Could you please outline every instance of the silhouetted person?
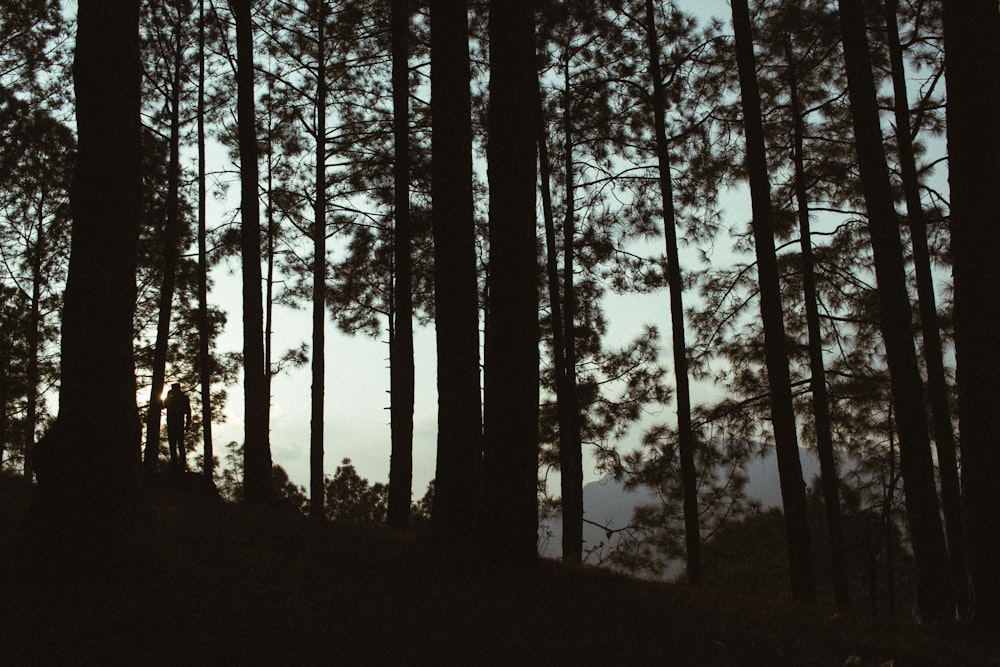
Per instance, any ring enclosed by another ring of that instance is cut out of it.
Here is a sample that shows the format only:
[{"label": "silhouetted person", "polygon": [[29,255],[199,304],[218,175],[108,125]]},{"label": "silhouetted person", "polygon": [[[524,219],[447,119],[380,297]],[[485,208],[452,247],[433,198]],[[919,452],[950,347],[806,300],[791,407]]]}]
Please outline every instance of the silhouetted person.
[{"label": "silhouetted person", "polygon": [[172,470],[186,469],[186,451],[184,441],[184,432],[190,426],[191,418],[191,409],[188,397],[181,391],[179,383],[173,383],[167,394],[164,404],[166,408],[168,438]]}]

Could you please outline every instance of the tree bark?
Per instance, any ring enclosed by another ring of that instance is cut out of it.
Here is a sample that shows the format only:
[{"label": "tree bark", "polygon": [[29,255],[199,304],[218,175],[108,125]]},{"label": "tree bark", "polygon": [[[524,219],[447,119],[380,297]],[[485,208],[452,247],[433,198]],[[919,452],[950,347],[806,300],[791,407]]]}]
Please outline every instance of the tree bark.
[{"label": "tree bark", "polygon": [[472,135],[468,16],[468,2],[461,1],[430,3],[431,34],[432,178],[431,188],[435,267],[434,272],[438,407],[438,435],[435,486],[431,521],[434,540],[443,544],[466,543],[472,538],[479,505],[479,475],[483,447],[479,339],[479,301],[473,204]]},{"label": "tree bark", "polygon": [[967,559],[961,492],[954,434],[945,373],[925,220],[920,197],[920,186],[912,144],[911,127],[903,56],[898,32],[896,0],[886,0],[884,5],[895,102],[896,133],[914,262],[925,360],[926,364],[933,431],[941,483],[941,492],[949,557],[959,617],[966,618],[969,608]]},{"label": "tree bark", "polygon": [[789,44],[787,55],[791,113],[793,122],[793,157],[795,177],[795,191],[800,229],[800,245],[802,256],[802,278],[808,334],[809,362],[811,377],[810,386],[815,424],[817,453],[820,463],[824,509],[829,547],[830,568],[835,600],[839,611],[849,610],[851,604],[849,580],[845,554],[839,490],[840,482],[832,435],[832,428],[823,351],[823,339],[821,329],[811,235],[810,215],[804,159],[805,124],[798,92],[798,75]]},{"label": "tree bark", "polygon": [[511,564],[533,563],[537,556],[538,501],[537,494],[539,367],[538,344],[539,336],[535,216],[536,148],[532,128],[535,122],[537,83],[532,9],[525,3],[509,3],[491,0],[489,10],[490,67],[488,137],[490,268],[484,374],[485,386],[483,483],[484,491],[483,523],[480,527],[484,545],[492,554]]},{"label": "tree bark", "polygon": [[326,194],[327,189],[326,168],[327,73],[326,66],[326,4],[321,2],[316,7],[317,42],[316,95],[315,199],[313,229],[312,357],[311,362],[312,379],[311,394],[310,451],[310,500],[309,515],[312,520],[321,521],[326,517],[325,500],[324,460],[325,396],[325,341],[327,264],[326,251]]},{"label": "tree bark", "polygon": [[1000,522],[1000,396],[995,389],[1000,372],[1000,327],[996,291],[1000,275],[995,253],[1000,244],[1000,129],[996,126],[1000,110],[1000,23],[996,2],[989,0],[945,0],[943,7],[947,95],[947,124],[954,289],[954,310],[964,502],[970,573],[973,590],[973,622],[995,632],[1000,626],[1000,531],[996,530]]},{"label": "tree bark", "polygon": [[809,603],[815,599],[815,585],[810,547],[810,538],[805,490],[799,455],[786,347],[779,279],[771,217],[770,187],[767,168],[759,89],[757,81],[749,12],[746,0],[732,0],[733,21],[747,146],[747,164],[752,202],[753,220],[752,224],[756,250],[761,314],[764,329],[766,364],[770,392],[771,416],[774,434],[787,536],[791,591],[792,599]]},{"label": "tree bark", "polygon": [[560,438],[560,468],[563,532],[562,538],[563,560],[572,563],[580,563],[582,559],[584,505],[582,488],[583,478],[580,405],[578,400],[576,367],[577,363],[575,318],[576,306],[576,293],[574,282],[575,202],[571,84],[568,59],[564,63],[564,108],[565,196],[565,207],[563,231],[563,289],[565,306],[563,310],[564,372],[564,391],[560,408],[563,412],[567,431],[565,439]]},{"label": "tree bark", "polygon": [[249,503],[269,502],[273,497],[268,426],[269,398],[264,357],[264,331],[261,289],[260,223],[259,219],[257,145],[254,119],[255,113],[252,28],[250,0],[229,0],[236,24],[237,58],[237,112],[241,181],[241,233],[240,238],[242,269],[244,397],[244,500]]},{"label": "tree bark", "polygon": [[208,273],[207,248],[206,155],[204,114],[205,115],[205,29],[204,0],[199,0],[199,23],[198,33],[199,55],[197,105],[198,195],[198,300],[199,306],[197,323],[199,335],[199,372],[201,400],[203,440],[203,473],[208,480],[214,480],[214,452],[212,434],[212,418],[211,395],[212,361],[210,355],[210,338],[207,295]]},{"label": "tree bark", "polygon": [[665,122],[666,100],[660,65],[660,53],[653,1],[646,0],[646,35],[652,85],[652,99],[655,143],[668,268],[673,357],[675,372],[678,428],[678,443],[684,503],[683,509],[684,517],[687,573],[688,582],[694,585],[702,584],[703,576],[698,508],[697,475],[694,456],[695,444],[691,416],[691,404],[684,321],[683,282],[680,268],[668,141]]},{"label": "tree bark", "polygon": [[918,368],[912,333],[910,301],[906,286],[900,237],[884,151],[874,83],[868,50],[862,2],[858,0],[839,0],[840,17],[850,101],[862,184],[867,210],[878,290],[881,329],[886,348],[899,438],[900,462],[908,519],[918,576],[918,605],[924,621],[954,616],[955,602],[949,576],[942,574],[950,571],[940,516],[923,399],[923,387]]},{"label": "tree bark", "polygon": [[[169,106],[170,112],[169,147],[167,174],[166,215],[163,230],[162,281],[160,290],[156,340],[154,346],[150,395],[146,418],[146,438],[144,460],[147,473],[154,473],[157,466],[161,432],[162,399],[165,377],[173,299],[176,281],[176,270],[179,259],[180,220],[179,213],[179,183],[180,173],[179,156],[180,132],[181,60],[180,43],[182,26],[180,15],[174,29],[174,46]],[[181,468],[187,463],[180,461]]]},{"label": "tree bark", "polygon": [[412,459],[414,392],[414,371],[412,317],[412,274],[409,181],[410,162],[408,146],[409,130],[409,7],[408,0],[391,0],[392,78],[394,131],[394,201],[395,223],[393,236],[395,277],[394,285],[393,334],[390,363],[391,383],[391,453],[388,500],[388,522],[391,527],[405,529],[409,522],[412,488]]},{"label": "tree bark", "polygon": [[119,561],[132,526],[139,481],[141,428],[136,405],[135,367],[132,354],[136,256],[141,207],[141,135],[140,116],[139,1],[84,0],[79,3],[74,73],[78,138],[77,166],[70,199],[73,218],[71,256],[64,298],[59,412],[56,422],[36,448],[37,491],[33,504],[31,525],[40,557],[70,560],[102,568]]},{"label": "tree bark", "polygon": [[24,427],[25,439],[23,473],[25,479],[32,481],[34,476],[32,450],[35,444],[35,437],[37,425],[37,413],[39,390],[39,373],[38,360],[40,344],[40,334],[41,316],[40,312],[42,269],[42,250],[45,239],[44,232],[44,213],[39,209],[38,214],[35,247],[31,257],[32,285],[27,341],[26,391],[27,389],[25,423]]}]

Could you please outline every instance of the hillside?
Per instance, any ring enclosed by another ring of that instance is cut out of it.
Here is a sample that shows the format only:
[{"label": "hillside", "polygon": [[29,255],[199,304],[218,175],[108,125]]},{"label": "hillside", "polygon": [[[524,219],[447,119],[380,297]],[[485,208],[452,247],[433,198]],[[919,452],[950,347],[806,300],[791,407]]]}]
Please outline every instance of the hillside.
[{"label": "hillside", "polygon": [[0,479],[0,551],[5,579],[0,611],[3,634],[0,663],[211,664],[469,664],[842,665],[849,656],[858,655],[869,665],[895,659],[895,665],[988,665],[1000,662],[996,644],[969,638],[963,628],[923,628],[861,617],[824,618],[798,606],[634,580],[592,569],[569,568],[546,560],[525,571],[475,564],[468,559],[438,551],[422,537],[350,526],[316,525],[288,511],[230,506],[190,491],[161,489],[146,501],[134,551],[111,582],[76,579],[45,600],[37,599],[22,572],[13,571],[17,530],[29,503],[30,488],[4,475]]}]

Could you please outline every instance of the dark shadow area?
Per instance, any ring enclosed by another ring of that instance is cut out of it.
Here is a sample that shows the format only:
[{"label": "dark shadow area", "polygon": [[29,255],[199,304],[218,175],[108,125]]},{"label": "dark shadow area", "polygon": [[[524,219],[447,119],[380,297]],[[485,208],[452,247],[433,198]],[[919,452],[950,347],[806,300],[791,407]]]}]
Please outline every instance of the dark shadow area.
[{"label": "dark shadow area", "polygon": [[874,665],[894,658],[897,665],[991,665],[1000,660],[997,644],[965,636],[957,626],[924,628],[861,616],[827,618],[797,605],[630,579],[599,570],[565,566],[542,560],[533,568],[514,570],[490,567],[439,551],[425,538],[371,527],[311,522],[297,513],[269,507],[250,508],[224,503],[200,475],[162,473],[146,484],[131,548],[116,563],[42,580],[31,564],[15,558],[21,524],[28,511],[33,490],[20,479],[0,475],[0,560],[4,577],[0,613],[4,639],[0,647],[0,664],[506,664],[841,665],[853,654]]}]

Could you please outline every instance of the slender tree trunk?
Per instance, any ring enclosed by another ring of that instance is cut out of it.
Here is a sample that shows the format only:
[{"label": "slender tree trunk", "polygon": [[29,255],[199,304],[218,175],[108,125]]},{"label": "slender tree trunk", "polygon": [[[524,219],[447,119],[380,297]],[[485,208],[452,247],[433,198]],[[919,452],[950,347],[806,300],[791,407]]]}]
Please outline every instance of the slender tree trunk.
[{"label": "slender tree trunk", "polygon": [[837,607],[843,612],[851,607],[849,580],[845,554],[839,490],[840,482],[832,435],[832,429],[823,353],[823,347],[811,235],[810,215],[804,159],[804,119],[798,92],[798,74],[789,45],[787,51],[791,113],[793,118],[793,157],[795,176],[795,191],[800,229],[800,244],[802,256],[802,278],[808,333],[808,342],[811,378],[810,385],[815,423],[817,451],[820,464],[832,583]]},{"label": "slender tree trunk", "polygon": [[412,487],[412,457],[414,389],[414,362],[413,358],[411,236],[409,208],[409,179],[410,161],[408,148],[409,126],[409,9],[408,0],[391,0],[392,41],[392,74],[394,129],[394,197],[395,223],[393,236],[395,273],[394,290],[394,337],[390,353],[392,449],[388,505],[388,524],[396,528],[406,528],[409,522]]},{"label": "slender tree trunk", "polygon": [[886,562],[886,580],[888,611],[890,615],[894,615],[896,610],[895,603],[896,592],[895,571],[895,523],[893,517],[893,507],[895,500],[896,473],[895,456],[894,432],[892,414],[892,406],[890,402],[889,409],[888,429],[889,441],[889,473],[888,484],[885,492],[884,515]]},{"label": "slender tree trunk", "polygon": [[59,409],[57,421],[36,447],[37,491],[33,502],[31,526],[40,558],[80,562],[87,572],[119,562],[134,521],[134,510],[139,487],[141,426],[137,411],[133,343],[136,255],[142,201],[140,99],[139,2],[83,0],[79,3],[74,69],[78,139],[77,163],[70,201],[73,218],[71,256],[63,304]]},{"label": "slender tree trunk", "polygon": [[896,136],[906,202],[916,278],[934,438],[941,481],[941,492],[948,549],[959,617],[965,618],[969,612],[967,555],[961,494],[954,434],[945,373],[925,220],[920,197],[920,186],[913,149],[903,56],[898,33],[896,0],[886,0],[884,5],[895,101]]},{"label": "slender tree trunk", "polygon": [[327,270],[326,247],[326,131],[327,98],[326,43],[326,28],[327,16],[325,3],[319,3],[317,21],[316,109],[315,200],[313,232],[312,376],[310,444],[310,518],[317,521],[325,519],[324,476],[324,436],[326,289]]},{"label": "slender tree trunk", "polygon": [[[266,418],[269,431],[270,411],[270,400],[274,373],[273,354],[273,317],[275,274],[275,255],[277,228],[274,212],[274,189],[273,178],[275,161],[272,138],[274,129],[273,118],[273,109],[269,104],[267,111],[268,122],[267,126],[265,208],[265,263],[263,309],[264,307],[264,332],[263,336],[264,352],[264,372],[268,407]],[[271,89],[268,81],[269,93]]]},{"label": "slender tree trunk", "polygon": [[1000,330],[996,293],[1000,272],[995,253],[1000,244],[1000,130],[996,124],[1000,113],[1000,25],[996,2],[989,0],[944,0],[943,7],[947,94],[947,125],[954,288],[954,310],[964,502],[970,573],[973,590],[973,621],[982,627],[994,631],[1000,628],[1000,527],[1000,394],[995,390],[1000,371]]},{"label": "slender tree trunk", "polygon": [[759,93],[747,0],[732,0],[732,10],[747,146],[747,163],[752,201],[753,219],[752,224],[756,250],[762,321],[764,330],[767,373],[771,399],[771,412],[786,527],[792,599],[809,603],[815,599],[815,585],[810,547],[810,538],[805,490],[799,454],[786,347],[779,279],[771,217],[771,203]]},{"label": "slender tree trunk", "polygon": [[[167,172],[166,216],[163,229],[162,280],[159,298],[159,308],[156,340],[154,346],[150,395],[146,418],[146,438],[144,460],[147,472],[151,474],[156,471],[161,435],[162,394],[164,386],[172,310],[176,279],[176,270],[179,259],[180,220],[179,215],[179,182],[180,174],[179,157],[180,129],[181,61],[182,57],[180,43],[182,23],[179,15],[174,30],[173,65],[170,95],[170,121],[169,150]],[[186,462],[180,461],[181,469]]]},{"label": "slender tree trunk", "polygon": [[488,150],[490,198],[490,267],[485,356],[484,473],[483,543],[492,554],[510,563],[528,564],[537,558],[538,499],[537,495],[539,367],[538,345],[539,337],[535,217],[536,151],[532,128],[535,122],[537,86],[533,14],[527,3],[512,4],[491,0],[489,12],[490,72],[488,122]]},{"label": "slender tree trunk", "polygon": [[918,577],[918,604],[922,618],[927,621],[954,616],[955,602],[950,577],[943,574],[950,571],[940,515],[923,398],[923,388],[913,343],[910,302],[905,279],[901,243],[882,140],[875,89],[868,50],[862,2],[858,0],[840,0],[840,17],[849,92],[862,184],[867,210],[879,297],[881,329],[885,343],[900,442],[900,463],[908,518]]},{"label": "slender tree trunk", "polygon": [[244,497],[247,503],[267,502],[273,497],[268,426],[269,399],[264,354],[264,330],[261,288],[260,225],[259,220],[257,146],[254,118],[255,114],[252,29],[250,0],[229,0],[236,22],[237,44],[237,110],[241,180],[241,244],[243,299],[244,431]]},{"label": "slender tree trunk", "polygon": [[479,475],[483,447],[479,339],[479,295],[473,203],[472,136],[468,16],[468,2],[462,1],[430,3],[431,34],[432,178],[431,186],[435,265],[434,271],[438,406],[438,435],[436,473],[432,515],[432,532],[436,541],[447,544],[468,542],[472,536],[479,507]]},{"label": "slender tree trunk", "polygon": [[683,281],[680,268],[669,153],[669,144],[665,126],[666,99],[660,67],[660,52],[655,19],[655,10],[652,0],[646,0],[646,34],[653,93],[652,98],[658,174],[662,203],[665,240],[668,268],[673,356],[675,375],[678,425],[678,439],[684,506],[685,539],[688,582],[697,586],[703,582],[697,487],[697,474],[694,457],[695,443],[691,417],[691,404],[686,347],[683,298]]},{"label": "slender tree trunk", "polygon": [[207,253],[207,225],[205,133],[205,27],[204,0],[199,0],[199,26],[198,31],[199,59],[197,104],[198,194],[198,294],[199,368],[202,417],[203,443],[203,473],[207,479],[214,480],[214,452],[212,434],[212,410],[211,403],[212,361],[210,355],[210,338],[207,295],[208,268]]},{"label": "slender tree trunk", "polygon": [[41,266],[42,250],[44,242],[44,217],[40,205],[38,213],[37,230],[34,250],[31,257],[32,285],[27,341],[28,349],[26,376],[27,392],[26,401],[24,463],[23,472],[25,479],[31,481],[34,475],[32,453],[34,447],[37,422],[37,409],[39,390],[39,373],[38,364],[41,317],[40,312],[41,290]]},{"label": "slender tree trunk", "polygon": [[574,175],[571,85],[568,59],[564,64],[565,209],[563,232],[563,286],[565,307],[563,311],[563,336],[565,348],[564,410],[568,437],[560,442],[560,461],[563,532],[562,538],[563,560],[573,563],[581,563],[582,557],[584,504],[582,488],[583,480],[580,406],[578,399],[576,367],[577,363],[575,315],[576,309],[576,293],[574,283],[575,205],[575,188]]},{"label": "slender tree trunk", "polygon": [[[550,323],[553,340],[552,344],[558,421],[559,425],[559,453],[571,451],[572,443],[570,413],[567,397],[564,323],[560,285],[553,210],[551,198],[551,171],[547,146],[547,138],[544,107],[542,102],[541,89],[539,89],[539,110],[536,130],[540,173],[542,205],[545,232],[546,262],[546,274],[550,305]],[[564,525],[563,542],[563,554],[565,559],[567,554],[566,535],[566,525]],[[582,533],[576,542],[582,545]],[[564,503],[566,496],[566,489],[562,489]]]}]

